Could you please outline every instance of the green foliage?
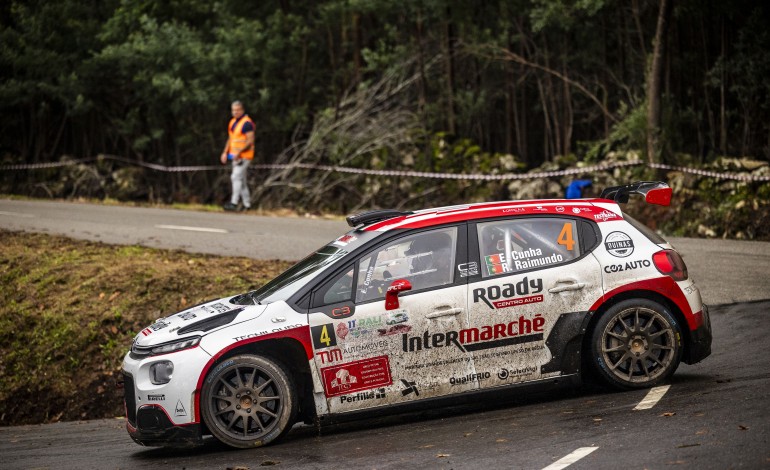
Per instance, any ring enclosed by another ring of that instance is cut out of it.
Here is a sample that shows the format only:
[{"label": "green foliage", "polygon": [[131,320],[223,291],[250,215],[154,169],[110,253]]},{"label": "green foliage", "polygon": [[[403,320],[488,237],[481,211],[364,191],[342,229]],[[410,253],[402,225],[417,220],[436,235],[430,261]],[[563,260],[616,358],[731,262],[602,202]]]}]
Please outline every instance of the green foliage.
[{"label": "green foliage", "polygon": [[[259,164],[301,159],[296,152],[306,141],[315,145],[310,162],[385,168],[415,167],[453,172],[490,168],[495,155],[514,155],[529,168],[570,160],[596,162],[645,148],[645,75],[656,24],[658,2],[607,0],[523,0],[486,2],[350,0],[255,2],[248,4],[233,0],[140,0],[74,1],[10,0],[0,5],[0,157],[5,162],[48,162],[65,156],[90,157],[103,153],[169,165],[215,164],[224,141],[231,100],[242,99],[256,124],[256,149]],[[708,164],[721,155],[746,155],[770,160],[770,67],[767,5],[750,0],[718,3],[686,0],[676,2],[670,23],[662,131],[665,159],[686,152]],[[158,175],[100,165],[95,170],[82,167],[1,177],[5,190],[29,194],[218,203],[226,196],[226,178],[216,172],[194,175]],[[330,195],[342,212],[367,191],[361,184],[392,188],[388,202],[403,205],[430,200],[439,205],[447,193],[473,198],[488,197],[487,189],[440,191],[432,183],[335,179],[326,193],[310,186],[330,178],[296,171],[290,181],[275,172],[260,173],[260,201],[265,207],[281,205],[317,211],[328,209],[312,205]],[[355,125],[350,124],[350,97],[372,91],[403,71],[396,98],[366,104]],[[479,146],[463,157],[438,156],[432,140],[444,133],[452,145]],[[391,123],[399,142],[374,137],[384,133],[389,116],[409,117]],[[357,196],[342,200],[340,185]],[[378,132],[358,132],[377,121]],[[319,136],[317,129],[338,129]]]}]

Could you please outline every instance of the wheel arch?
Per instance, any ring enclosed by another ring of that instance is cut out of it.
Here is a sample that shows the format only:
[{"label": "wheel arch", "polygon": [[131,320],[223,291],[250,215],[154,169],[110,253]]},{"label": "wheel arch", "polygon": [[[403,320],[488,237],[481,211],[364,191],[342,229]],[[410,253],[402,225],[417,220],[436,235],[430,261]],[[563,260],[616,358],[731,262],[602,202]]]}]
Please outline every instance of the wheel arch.
[{"label": "wheel arch", "polygon": [[604,313],[613,306],[625,300],[636,299],[640,298],[653,301],[662,305],[669,310],[679,324],[680,329],[682,334],[680,339],[683,345],[683,352],[682,356],[685,358],[690,348],[690,335],[686,334],[684,330],[688,327],[688,323],[684,314],[675,302],[667,297],[657,292],[643,289],[637,289],[620,292],[603,301],[597,308],[595,308],[587,325],[583,337],[583,355],[584,359],[590,358],[590,343],[594,327]]},{"label": "wheel arch", "polygon": [[218,365],[233,357],[246,354],[262,356],[275,362],[285,367],[287,373],[291,374],[297,389],[299,407],[298,420],[312,421],[315,417],[315,407],[313,401],[313,387],[309,361],[312,357],[312,350],[309,345],[310,339],[306,328],[296,328],[296,334],[284,335],[269,335],[262,337],[253,338],[233,344],[223,349],[210,360],[201,372],[195,394],[196,417],[204,427],[204,432],[208,432],[207,426],[203,419],[201,411],[202,387],[204,381],[211,371],[215,370]]}]

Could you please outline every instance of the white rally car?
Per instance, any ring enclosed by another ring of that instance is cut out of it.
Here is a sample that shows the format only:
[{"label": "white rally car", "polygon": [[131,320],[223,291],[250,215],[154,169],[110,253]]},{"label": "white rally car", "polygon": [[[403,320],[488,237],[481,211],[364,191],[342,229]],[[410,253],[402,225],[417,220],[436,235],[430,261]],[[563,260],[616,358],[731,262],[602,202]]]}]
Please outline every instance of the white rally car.
[{"label": "white rally car", "polygon": [[626,389],[649,387],[667,379],[681,363],[694,364],[711,354],[711,329],[708,312],[679,254],[655,233],[621,212],[617,202],[627,202],[630,193],[642,194],[649,203],[669,205],[672,190],[662,182],[644,182],[608,189],[597,199],[518,201],[473,204],[412,212],[374,211],[347,218],[354,229],[313,253],[256,291],[206,303],[157,321],[137,335],[123,363],[128,434],[144,446],[199,443],[208,433],[234,447],[259,447],[277,439],[299,421],[322,424],[377,410],[404,411],[441,399],[517,389],[577,384],[587,370],[610,386]]}]

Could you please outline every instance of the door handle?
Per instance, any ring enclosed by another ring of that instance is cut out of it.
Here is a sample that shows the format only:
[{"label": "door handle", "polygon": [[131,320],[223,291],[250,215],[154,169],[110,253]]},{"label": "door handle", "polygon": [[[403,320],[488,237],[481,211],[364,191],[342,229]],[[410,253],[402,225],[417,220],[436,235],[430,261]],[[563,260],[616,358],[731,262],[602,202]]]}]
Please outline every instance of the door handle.
[{"label": "door handle", "polygon": [[458,315],[463,312],[464,308],[450,308],[450,309],[438,311],[434,313],[427,314],[425,318],[431,319],[438,318],[444,316]]},{"label": "door handle", "polygon": [[[572,280],[559,280],[556,282],[557,286],[553,287],[548,290],[549,293],[557,293],[567,291],[579,290],[585,288],[585,283],[579,282]],[[565,285],[557,285],[562,284],[566,283]]]}]

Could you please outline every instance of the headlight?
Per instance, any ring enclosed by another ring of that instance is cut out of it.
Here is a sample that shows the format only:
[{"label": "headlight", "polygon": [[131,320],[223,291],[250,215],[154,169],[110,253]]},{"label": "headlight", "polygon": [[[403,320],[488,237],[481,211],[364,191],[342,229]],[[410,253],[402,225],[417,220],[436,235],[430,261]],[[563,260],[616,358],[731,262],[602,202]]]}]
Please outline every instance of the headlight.
[{"label": "headlight", "polygon": [[200,335],[172,342],[162,344],[155,346],[138,346],[135,340],[130,351],[137,356],[151,356],[163,354],[167,354],[173,352],[194,347],[198,345],[201,339]]},{"label": "headlight", "polygon": [[174,364],[170,361],[161,361],[152,364],[149,370],[150,380],[153,384],[158,385],[165,384],[170,382],[174,369]]},{"label": "headlight", "polygon": [[155,355],[164,354],[172,352],[197,346],[201,339],[200,335],[192,338],[188,338],[177,342],[168,343],[153,347],[151,350],[151,355]]}]

